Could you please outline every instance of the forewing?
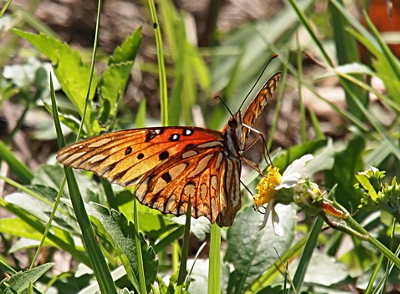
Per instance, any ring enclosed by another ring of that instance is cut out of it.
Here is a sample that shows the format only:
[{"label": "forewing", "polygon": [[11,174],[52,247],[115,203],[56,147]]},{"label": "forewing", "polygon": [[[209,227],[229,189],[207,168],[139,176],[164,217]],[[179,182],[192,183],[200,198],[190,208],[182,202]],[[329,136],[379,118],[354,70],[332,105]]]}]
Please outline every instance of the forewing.
[{"label": "forewing", "polygon": [[281,77],[281,72],[277,72],[266,82],[256,96],[254,100],[250,103],[248,107],[244,113],[242,121],[243,125],[242,130],[242,143],[246,142],[250,130],[247,126],[252,127],[256,120],[263,110],[268,103],[268,101],[272,96],[273,92],[274,92]]},{"label": "forewing", "polygon": [[78,169],[82,169],[92,171],[111,182],[124,186],[135,183],[143,175],[149,173],[154,174],[153,170],[167,162],[176,154],[181,154],[197,146],[207,149],[210,141],[215,145],[222,146],[224,141],[223,135],[219,132],[195,127],[160,127],[158,128],[150,128],[126,130],[108,133],[72,144],[61,149],[57,154],[57,158],[61,163]]},{"label": "forewing", "polygon": [[222,144],[221,146],[216,142],[209,144],[215,144],[214,148],[202,148],[198,147],[183,153],[175,156],[168,161],[146,174],[138,184],[135,193],[140,202],[148,206],[159,210],[164,213],[170,213],[178,216],[186,213],[189,199],[191,203],[191,216],[197,218],[201,216],[207,217],[212,223],[216,222],[220,226],[231,226],[235,216],[241,205],[240,188],[240,160],[226,156]]}]

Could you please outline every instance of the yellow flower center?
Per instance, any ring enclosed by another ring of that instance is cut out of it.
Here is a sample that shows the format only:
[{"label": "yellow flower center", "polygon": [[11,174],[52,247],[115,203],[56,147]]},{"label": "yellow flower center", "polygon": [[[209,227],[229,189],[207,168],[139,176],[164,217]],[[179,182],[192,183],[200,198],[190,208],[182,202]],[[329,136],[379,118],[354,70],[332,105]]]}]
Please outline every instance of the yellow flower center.
[{"label": "yellow flower center", "polygon": [[269,166],[267,175],[263,177],[255,189],[259,192],[252,197],[257,208],[269,202],[275,198],[276,190],[274,189],[282,183],[282,177],[280,173],[278,168]]}]

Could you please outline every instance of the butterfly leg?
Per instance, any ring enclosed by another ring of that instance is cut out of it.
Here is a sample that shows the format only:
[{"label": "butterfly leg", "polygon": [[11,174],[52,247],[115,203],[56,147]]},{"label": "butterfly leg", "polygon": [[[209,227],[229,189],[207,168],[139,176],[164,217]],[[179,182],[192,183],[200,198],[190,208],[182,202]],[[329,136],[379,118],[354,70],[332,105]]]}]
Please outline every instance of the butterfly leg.
[{"label": "butterfly leg", "polygon": [[[249,144],[244,148],[243,152],[247,150],[251,147],[261,138],[262,142],[263,140],[263,145],[265,146],[266,154],[264,151],[263,154],[264,159],[268,165],[272,165],[272,161],[269,154],[267,142],[264,135],[261,132],[254,128],[245,124],[242,125],[247,128],[256,134],[256,138]],[[267,153],[267,157],[266,155]]]},{"label": "butterfly leg", "polygon": [[264,176],[264,175],[261,169],[258,164],[251,161],[243,157],[242,156],[242,160],[250,167],[256,171],[262,176]]}]

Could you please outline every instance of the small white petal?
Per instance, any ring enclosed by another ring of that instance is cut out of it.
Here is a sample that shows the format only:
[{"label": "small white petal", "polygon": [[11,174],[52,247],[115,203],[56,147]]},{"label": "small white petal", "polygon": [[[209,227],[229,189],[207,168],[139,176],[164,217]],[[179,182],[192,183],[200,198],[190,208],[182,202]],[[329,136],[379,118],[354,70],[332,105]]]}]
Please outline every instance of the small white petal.
[{"label": "small white petal", "polygon": [[288,174],[282,177],[282,183],[276,187],[275,186],[275,190],[278,190],[282,188],[290,188],[297,184],[300,178],[301,178],[301,174],[299,173],[291,173],[293,174]]},{"label": "small white petal", "polygon": [[276,210],[273,210],[272,215],[272,225],[275,235],[279,236],[283,236],[284,232],[283,228],[280,223],[279,216],[275,211]]},{"label": "small white petal", "polygon": [[272,199],[268,204],[266,208],[266,210],[265,212],[263,221],[258,225],[259,229],[260,230],[261,230],[265,227],[268,220],[269,214],[270,216],[271,211],[273,211],[273,205],[274,199]]},{"label": "small white petal", "polygon": [[311,160],[314,158],[313,155],[309,154],[307,154],[298,159],[294,160],[292,164],[290,164],[283,174],[283,178],[285,174],[297,173],[301,173],[303,169],[304,170],[306,162]]},{"label": "small white petal", "polygon": [[275,188],[275,190],[278,190],[282,188],[290,188],[297,184],[300,179],[306,177],[305,164],[307,162],[314,158],[311,154],[307,154],[294,161],[288,167],[285,171],[282,176],[282,183]]}]

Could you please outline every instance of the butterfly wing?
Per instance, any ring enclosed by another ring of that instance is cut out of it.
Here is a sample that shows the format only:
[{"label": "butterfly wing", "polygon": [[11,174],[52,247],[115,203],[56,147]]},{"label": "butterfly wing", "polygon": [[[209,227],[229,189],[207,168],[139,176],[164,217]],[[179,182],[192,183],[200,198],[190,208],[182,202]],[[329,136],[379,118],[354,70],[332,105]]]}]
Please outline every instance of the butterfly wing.
[{"label": "butterfly wing", "polygon": [[266,82],[256,96],[256,98],[250,103],[248,107],[244,113],[242,120],[243,127],[242,128],[242,135],[241,139],[244,144],[247,140],[250,129],[247,127],[252,127],[256,120],[263,110],[268,103],[268,100],[271,99],[273,93],[277,87],[277,85],[281,77],[281,72],[277,72]]},{"label": "butterfly wing", "polygon": [[174,154],[179,153],[196,145],[206,143],[214,140],[219,141],[223,140],[219,132],[193,127],[161,127],[157,128],[150,128],[126,130],[108,133],[72,144],[61,149],[57,154],[57,159],[62,163],[73,168],[82,169],[95,172],[99,176],[104,178],[113,183],[126,186],[134,183],[143,175],[169,159]]},{"label": "butterfly wing", "polygon": [[203,215],[209,218],[211,222],[216,222],[220,225],[230,225],[240,205],[239,181],[240,177],[240,161],[234,158],[229,158],[224,151],[225,139],[221,132],[193,127],[160,127],[119,131],[105,134],[78,142],[63,148],[57,154],[57,159],[63,164],[79,169],[91,171],[113,183],[124,186],[131,185],[139,181],[135,194],[142,203],[166,213],[171,213],[178,215],[186,213],[188,200],[190,196],[192,208],[191,216],[198,217]]},{"label": "butterfly wing", "polygon": [[181,215],[186,213],[188,206],[189,198],[191,203],[191,216],[197,218],[201,216],[207,217],[212,223],[216,222],[220,226],[230,226],[237,212],[241,208],[240,185],[240,176],[241,164],[239,159],[229,157],[225,155],[223,146],[216,141],[209,143],[216,146],[212,148],[199,146],[188,151],[176,155],[144,176],[137,186],[135,194],[139,201],[148,206],[159,210],[164,213],[171,213],[175,215]]}]

